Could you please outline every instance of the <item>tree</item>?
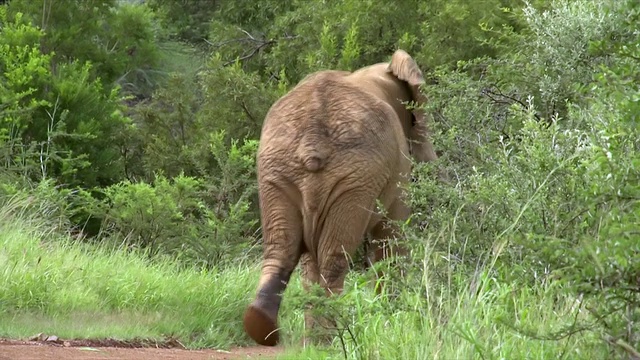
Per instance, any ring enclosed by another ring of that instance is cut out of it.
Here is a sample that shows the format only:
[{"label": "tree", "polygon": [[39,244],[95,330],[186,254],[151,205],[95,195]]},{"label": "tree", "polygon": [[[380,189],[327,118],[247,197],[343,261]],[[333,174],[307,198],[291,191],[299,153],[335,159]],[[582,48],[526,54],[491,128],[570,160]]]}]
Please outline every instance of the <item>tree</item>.
[{"label": "tree", "polygon": [[93,64],[91,71],[92,79],[100,78],[107,91],[117,84],[137,94],[148,92],[152,76],[151,70],[158,64],[158,50],[155,41],[156,31],[153,25],[153,15],[145,6],[130,4],[120,4],[115,0],[85,1],[67,1],[62,7],[53,0],[12,0],[7,7],[7,17],[11,20],[19,13],[28,21],[43,30],[44,34],[40,39],[42,53],[53,54],[52,63],[52,71],[56,74],[58,66],[76,61],[82,63],[89,62]]},{"label": "tree", "polygon": [[35,179],[52,177],[67,185],[81,185],[87,187],[115,182],[121,177],[120,151],[118,139],[128,122],[121,112],[117,90],[106,90],[100,81],[91,76],[92,65],[75,61],[55,65],[52,60],[56,54],[43,54],[40,49],[44,32],[31,25],[20,13],[14,14],[13,20],[9,20],[5,8],[1,8],[0,46],[3,50],[0,56],[0,68],[6,69],[0,76],[0,94],[3,104],[0,121],[0,132],[4,145],[5,164],[19,167],[19,171]]}]

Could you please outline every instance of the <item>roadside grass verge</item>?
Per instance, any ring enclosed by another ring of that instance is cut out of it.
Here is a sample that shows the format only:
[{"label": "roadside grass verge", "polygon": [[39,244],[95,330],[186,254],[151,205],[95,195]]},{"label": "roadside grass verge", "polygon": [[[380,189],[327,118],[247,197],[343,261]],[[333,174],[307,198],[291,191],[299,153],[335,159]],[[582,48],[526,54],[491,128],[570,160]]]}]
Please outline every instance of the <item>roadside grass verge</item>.
[{"label": "roadside grass verge", "polygon": [[221,348],[249,343],[249,339],[243,333],[241,321],[244,308],[253,292],[259,272],[256,264],[249,264],[241,259],[234,267],[206,270],[184,268],[170,259],[151,260],[142,252],[119,250],[74,242],[68,234],[58,231],[51,224],[15,210],[25,206],[8,201],[0,210],[0,337],[25,338],[44,331],[65,338],[96,338],[109,337],[121,339],[140,337],[155,339],[176,338],[188,347],[212,347]]}]

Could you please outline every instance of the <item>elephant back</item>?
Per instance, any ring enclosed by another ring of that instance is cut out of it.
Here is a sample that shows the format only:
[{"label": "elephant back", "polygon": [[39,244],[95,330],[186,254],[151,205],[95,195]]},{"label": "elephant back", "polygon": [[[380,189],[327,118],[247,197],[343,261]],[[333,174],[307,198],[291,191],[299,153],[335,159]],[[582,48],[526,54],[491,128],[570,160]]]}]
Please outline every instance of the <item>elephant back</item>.
[{"label": "elephant back", "polygon": [[350,159],[360,158],[375,159],[388,159],[392,153],[399,151],[398,136],[402,131],[394,111],[385,103],[376,97],[345,80],[345,72],[328,71],[316,73],[306,78],[289,93],[275,103],[268,113],[263,126],[259,157],[282,156],[288,158],[295,157],[298,163],[288,162],[288,166],[309,172],[318,172],[329,166],[349,166]]}]

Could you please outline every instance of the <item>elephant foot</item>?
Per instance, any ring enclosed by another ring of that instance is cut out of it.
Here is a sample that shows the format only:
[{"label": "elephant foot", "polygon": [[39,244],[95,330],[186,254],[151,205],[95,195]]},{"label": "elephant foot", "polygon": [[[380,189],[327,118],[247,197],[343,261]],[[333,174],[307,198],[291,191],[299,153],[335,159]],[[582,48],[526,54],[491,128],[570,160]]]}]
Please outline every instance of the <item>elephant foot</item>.
[{"label": "elephant foot", "polygon": [[261,307],[254,303],[254,304],[249,305],[244,315],[244,328],[247,334],[255,341],[259,344],[265,346],[275,346],[279,341],[279,331],[277,325],[277,320],[268,315]]}]

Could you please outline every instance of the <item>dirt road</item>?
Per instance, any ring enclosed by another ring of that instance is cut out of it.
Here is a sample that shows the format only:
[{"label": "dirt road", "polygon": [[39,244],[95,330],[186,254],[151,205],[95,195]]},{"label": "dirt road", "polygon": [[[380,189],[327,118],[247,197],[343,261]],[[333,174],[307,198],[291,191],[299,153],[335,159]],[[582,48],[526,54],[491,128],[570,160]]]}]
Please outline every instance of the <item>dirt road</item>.
[{"label": "dirt road", "polygon": [[102,345],[115,345],[102,343],[93,344],[85,342],[59,342],[0,340],[0,360],[40,360],[44,359],[59,360],[114,360],[119,359],[128,360],[218,360],[255,359],[269,359],[281,352],[283,348],[257,346],[236,348],[226,351],[210,349],[204,350],[189,350],[178,348],[126,347],[104,346]]}]

